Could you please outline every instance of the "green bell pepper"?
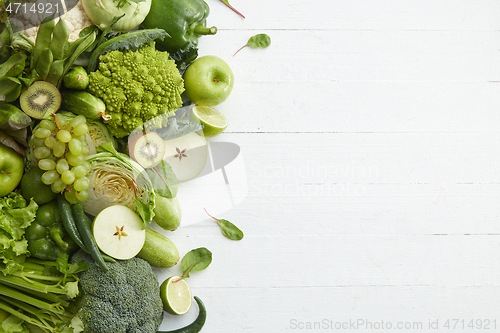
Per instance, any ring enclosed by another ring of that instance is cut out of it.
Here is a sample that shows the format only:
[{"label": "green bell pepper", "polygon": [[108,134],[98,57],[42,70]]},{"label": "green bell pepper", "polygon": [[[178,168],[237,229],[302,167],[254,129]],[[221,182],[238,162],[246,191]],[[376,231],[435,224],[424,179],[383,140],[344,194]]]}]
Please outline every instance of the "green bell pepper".
[{"label": "green bell pepper", "polygon": [[157,39],[156,46],[159,50],[163,50],[172,53],[185,49],[191,44],[197,45],[199,37],[203,35],[214,35],[217,31],[217,27],[206,27],[206,20],[210,12],[208,4],[202,0],[152,0],[150,12],[141,25],[146,29],[159,28],[165,30],[170,36],[161,41]]},{"label": "green bell pepper", "polygon": [[61,252],[67,253],[69,255],[75,252],[79,247],[65,232],[62,220],[60,216],[56,202],[52,201],[39,207],[37,211],[36,218],[26,230],[25,235],[28,242],[28,249],[33,257],[43,260],[50,260],[55,261]]}]

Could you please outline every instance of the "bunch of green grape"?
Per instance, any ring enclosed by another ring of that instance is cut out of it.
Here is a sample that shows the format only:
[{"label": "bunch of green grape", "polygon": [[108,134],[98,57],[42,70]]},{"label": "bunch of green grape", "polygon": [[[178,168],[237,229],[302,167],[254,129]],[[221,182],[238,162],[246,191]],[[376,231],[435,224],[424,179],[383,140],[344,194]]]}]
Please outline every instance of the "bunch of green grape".
[{"label": "bunch of green grape", "polygon": [[87,190],[90,184],[87,174],[90,172],[90,164],[85,161],[85,155],[89,155],[89,149],[85,137],[89,129],[84,116],[79,115],[70,120],[59,114],[55,114],[54,120],[44,119],[34,131],[34,146],[33,155],[38,162],[38,167],[45,171],[41,178],[42,182],[47,185],[50,185],[53,192],[58,193],[64,192],[65,197],[69,202],[74,203],[87,200],[88,196]]}]

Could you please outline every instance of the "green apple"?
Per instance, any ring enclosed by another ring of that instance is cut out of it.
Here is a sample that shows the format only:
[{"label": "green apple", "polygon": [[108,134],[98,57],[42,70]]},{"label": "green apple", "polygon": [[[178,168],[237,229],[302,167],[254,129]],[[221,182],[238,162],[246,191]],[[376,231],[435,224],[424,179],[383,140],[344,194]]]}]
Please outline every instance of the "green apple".
[{"label": "green apple", "polygon": [[181,219],[181,208],[177,197],[168,198],[158,195],[155,196],[154,220],[160,227],[166,230],[175,230],[180,225]]},{"label": "green apple", "polygon": [[212,106],[220,104],[227,99],[232,90],[234,82],[234,75],[231,69],[225,61],[217,56],[208,55],[196,59],[186,70],[184,74],[185,95],[195,104],[205,106]]},{"label": "green apple", "polygon": [[24,167],[24,161],[23,157],[12,149],[0,143],[0,197],[6,195],[11,192],[17,187],[21,180],[23,175]]}]

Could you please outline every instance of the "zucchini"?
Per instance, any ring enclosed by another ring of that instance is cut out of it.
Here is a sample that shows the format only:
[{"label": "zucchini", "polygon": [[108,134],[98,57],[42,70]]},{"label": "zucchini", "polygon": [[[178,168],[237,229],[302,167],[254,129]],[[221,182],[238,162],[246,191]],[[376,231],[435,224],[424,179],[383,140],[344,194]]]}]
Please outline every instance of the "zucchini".
[{"label": "zucchini", "polygon": [[199,313],[197,318],[190,324],[182,328],[171,331],[157,331],[157,333],[196,333],[201,331],[206,320],[206,309],[202,301],[197,296],[193,296],[196,301],[199,307]]},{"label": "zucchini", "polygon": [[104,102],[99,98],[86,91],[66,91],[61,94],[62,96],[62,108],[75,114],[84,116],[88,119],[98,119],[102,117],[105,120],[109,120],[109,115],[106,115],[105,112],[106,107]]},{"label": "zucchini", "polygon": [[178,250],[173,242],[163,235],[149,228],[146,228],[146,235],[144,244],[141,250],[137,255],[139,257],[147,261],[152,267],[167,268],[176,265],[180,258]]}]

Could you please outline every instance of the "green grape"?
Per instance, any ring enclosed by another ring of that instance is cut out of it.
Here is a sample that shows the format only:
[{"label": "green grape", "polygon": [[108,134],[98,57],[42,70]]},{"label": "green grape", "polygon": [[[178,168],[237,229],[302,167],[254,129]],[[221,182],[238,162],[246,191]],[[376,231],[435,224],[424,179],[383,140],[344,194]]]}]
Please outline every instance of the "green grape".
[{"label": "green grape", "polygon": [[51,151],[49,148],[45,147],[38,147],[34,149],[33,153],[36,159],[40,160],[48,157],[51,155]]},{"label": "green grape", "polygon": [[81,165],[85,167],[86,171],[86,173],[89,173],[92,169],[91,165],[88,161],[84,161]]},{"label": "green grape", "polygon": [[66,171],[69,170],[69,165],[66,159],[60,159],[57,161],[56,168],[57,172],[60,174],[61,174]]},{"label": "green grape", "polygon": [[61,178],[64,183],[68,185],[70,185],[75,181],[75,177],[74,173],[70,170],[66,170],[61,174]]},{"label": "green grape", "polygon": [[44,184],[49,185],[53,184],[58,178],[59,180],[59,174],[54,170],[49,170],[51,171],[47,171],[42,174],[41,179]]},{"label": "green grape", "polygon": [[64,129],[62,129],[57,132],[56,136],[58,140],[65,143],[69,142],[72,138],[72,136],[70,132]]},{"label": "green grape", "polygon": [[66,148],[66,147],[65,143],[61,142],[62,141],[57,141],[54,146],[53,150],[53,154],[57,157],[61,157],[65,154]]},{"label": "green grape", "polygon": [[72,138],[68,143],[68,147],[70,152],[75,156],[82,155],[82,143],[78,139]]},{"label": "green grape", "polygon": [[77,115],[70,123],[70,127],[73,128],[74,128],[78,125],[86,122],[86,117],[82,115]]},{"label": "green grape", "polygon": [[86,142],[82,142],[82,155],[88,155],[90,154],[90,150]]},{"label": "green grape", "polygon": [[39,127],[33,133],[36,138],[40,138],[44,139],[50,136],[51,132],[49,129]]},{"label": "green grape", "polygon": [[89,196],[87,191],[85,190],[80,191],[76,192],[75,197],[76,195],[76,199],[78,199],[80,201],[86,201],[88,199],[88,195]]},{"label": "green grape", "polygon": [[80,123],[74,128],[73,128],[72,132],[75,136],[79,136],[83,135],[87,133],[89,129],[87,124],[85,123]]},{"label": "green grape", "polygon": [[46,119],[43,119],[40,123],[40,127],[46,129],[50,130],[51,132],[55,130],[56,128],[56,126],[54,122]]},{"label": "green grape", "polygon": [[68,122],[66,118],[60,114],[56,114],[55,119],[59,128],[64,128],[66,126]]},{"label": "green grape", "polygon": [[76,197],[76,191],[72,190],[70,191],[65,191],[64,196],[67,201],[71,204],[75,204],[78,203],[79,200]]},{"label": "green grape", "polygon": [[85,176],[87,174],[87,170],[85,166],[82,164],[77,166],[76,166],[72,168],[73,173],[74,173],[76,178],[80,178]]},{"label": "green grape", "polygon": [[57,141],[55,137],[51,136],[50,136],[44,140],[44,142],[45,146],[51,149],[53,149]]},{"label": "green grape", "polygon": [[61,192],[65,189],[67,185],[63,182],[61,178],[58,178],[55,182],[51,184],[51,186],[52,192],[56,193],[60,193]]},{"label": "green grape", "polygon": [[86,177],[82,177],[77,179],[76,179],[73,184],[74,189],[77,191],[81,191],[85,190],[89,187],[90,183],[90,180]]},{"label": "green grape", "polygon": [[41,159],[38,163],[38,167],[43,170],[45,171],[54,170],[56,166],[56,162],[52,160],[48,159]]},{"label": "green grape", "polygon": [[66,158],[69,164],[73,166],[77,166],[82,164],[84,160],[84,159],[83,155],[75,155],[70,152],[66,154]]},{"label": "green grape", "polygon": [[32,142],[31,142],[34,147],[44,147],[46,146],[45,144],[45,140],[47,139],[43,138],[38,138],[34,137]]}]

